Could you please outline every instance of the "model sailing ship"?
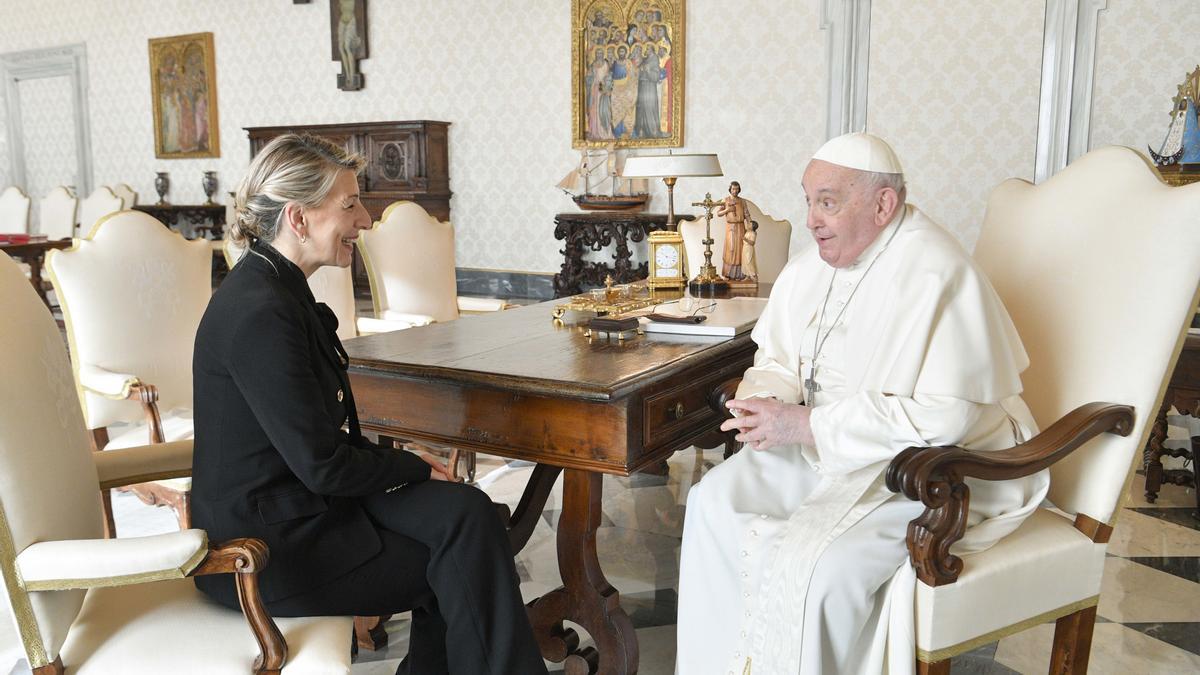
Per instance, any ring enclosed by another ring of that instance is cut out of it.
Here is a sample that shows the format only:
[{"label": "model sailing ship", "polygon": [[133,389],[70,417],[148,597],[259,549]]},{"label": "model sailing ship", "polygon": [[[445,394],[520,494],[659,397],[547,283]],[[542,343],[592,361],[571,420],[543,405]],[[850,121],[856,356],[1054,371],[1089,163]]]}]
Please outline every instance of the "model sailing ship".
[{"label": "model sailing ship", "polygon": [[649,198],[647,180],[625,178],[620,175],[623,160],[612,145],[605,149],[580,149],[581,157],[579,166],[564,177],[556,186],[570,196],[578,207],[585,210],[636,211],[644,208]]}]

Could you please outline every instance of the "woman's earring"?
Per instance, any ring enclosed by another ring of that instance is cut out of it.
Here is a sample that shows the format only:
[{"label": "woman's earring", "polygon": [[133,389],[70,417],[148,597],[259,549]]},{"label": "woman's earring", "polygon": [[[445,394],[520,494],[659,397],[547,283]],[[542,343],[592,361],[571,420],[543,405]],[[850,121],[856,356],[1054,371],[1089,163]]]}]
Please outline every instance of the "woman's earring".
[{"label": "woman's earring", "polygon": [[306,244],[308,239],[307,236],[302,234],[299,239],[299,243],[302,244]]}]

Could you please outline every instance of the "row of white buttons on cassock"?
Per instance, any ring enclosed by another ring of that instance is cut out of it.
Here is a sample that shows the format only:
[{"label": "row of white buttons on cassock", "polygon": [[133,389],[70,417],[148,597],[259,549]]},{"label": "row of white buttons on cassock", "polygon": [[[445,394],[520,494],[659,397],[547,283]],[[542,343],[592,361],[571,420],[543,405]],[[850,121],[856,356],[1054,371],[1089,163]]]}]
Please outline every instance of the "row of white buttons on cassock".
[{"label": "row of white buttons on cassock", "polygon": [[[752,599],[752,594],[748,586],[750,574],[747,566],[749,565],[750,553],[747,549],[741,549],[740,554],[743,559],[743,567],[739,574],[743,580],[743,598],[747,607],[744,613],[744,624],[749,622],[753,615],[752,611],[749,607]],[[757,539],[759,535],[757,529],[752,528],[749,533],[753,539]],[[735,659],[741,659],[744,654],[739,650],[735,652]],[[759,517],[763,521],[769,519],[768,514],[760,514]],[[748,633],[743,629],[740,633],[741,638],[745,639]],[[736,675],[731,669],[728,675]]]}]

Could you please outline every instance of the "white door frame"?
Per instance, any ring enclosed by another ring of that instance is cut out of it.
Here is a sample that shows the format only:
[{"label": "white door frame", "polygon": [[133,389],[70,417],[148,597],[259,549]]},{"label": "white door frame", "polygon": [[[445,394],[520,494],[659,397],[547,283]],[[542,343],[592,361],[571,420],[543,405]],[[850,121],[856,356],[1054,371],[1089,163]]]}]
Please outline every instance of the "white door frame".
[{"label": "white door frame", "polygon": [[75,132],[77,168],[75,186],[80,197],[91,193],[93,174],[88,106],[86,46],[82,43],[57,47],[0,54],[0,78],[3,82],[2,90],[6,109],[11,182],[26,190],[26,164],[18,83],[23,80],[65,76],[70,78]]}]

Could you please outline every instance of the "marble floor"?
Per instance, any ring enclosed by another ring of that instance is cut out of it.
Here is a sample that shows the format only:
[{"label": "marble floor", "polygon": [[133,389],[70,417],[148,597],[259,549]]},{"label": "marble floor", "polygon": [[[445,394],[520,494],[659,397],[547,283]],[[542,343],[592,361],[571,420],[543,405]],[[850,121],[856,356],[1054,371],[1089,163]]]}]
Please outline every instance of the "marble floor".
[{"label": "marble floor", "polygon": [[[1193,491],[1165,485],[1156,504],[1148,504],[1142,497],[1142,478],[1138,475],[1131,486],[1130,499],[1119,520],[1111,542],[1089,670],[1097,674],[1200,673],[1200,521],[1194,517],[1196,503]],[[605,477],[604,519],[598,537],[601,562],[610,582],[621,591],[623,605],[637,630],[641,659],[640,673],[662,675],[673,673],[679,549],[685,503],[689,488],[722,458],[719,451],[688,450],[671,458],[669,476],[636,475],[628,478]],[[1047,671],[1053,627],[1052,622],[978,649],[953,661],[953,673],[1038,673]],[[530,541],[517,558],[524,597],[529,600],[558,585],[557,560],[554,547],[555,525],[561,502],[561,479]],[[478,483],[493,499],[515,507],[531,465],[480,457]],[[118,494],[113,500],[122,537],[174,530],[174,518],[165,508],[146,507],[130,495]],[[408,618],[402,614],[388,622],[389,646],[383,651],[358,653],[351,671],[357,675],[390,675],[407,650]],[[27,673],[7,620],[0,623],[0,673]],[[548,664],[552,672],[562,672],[556,664]]]}]

